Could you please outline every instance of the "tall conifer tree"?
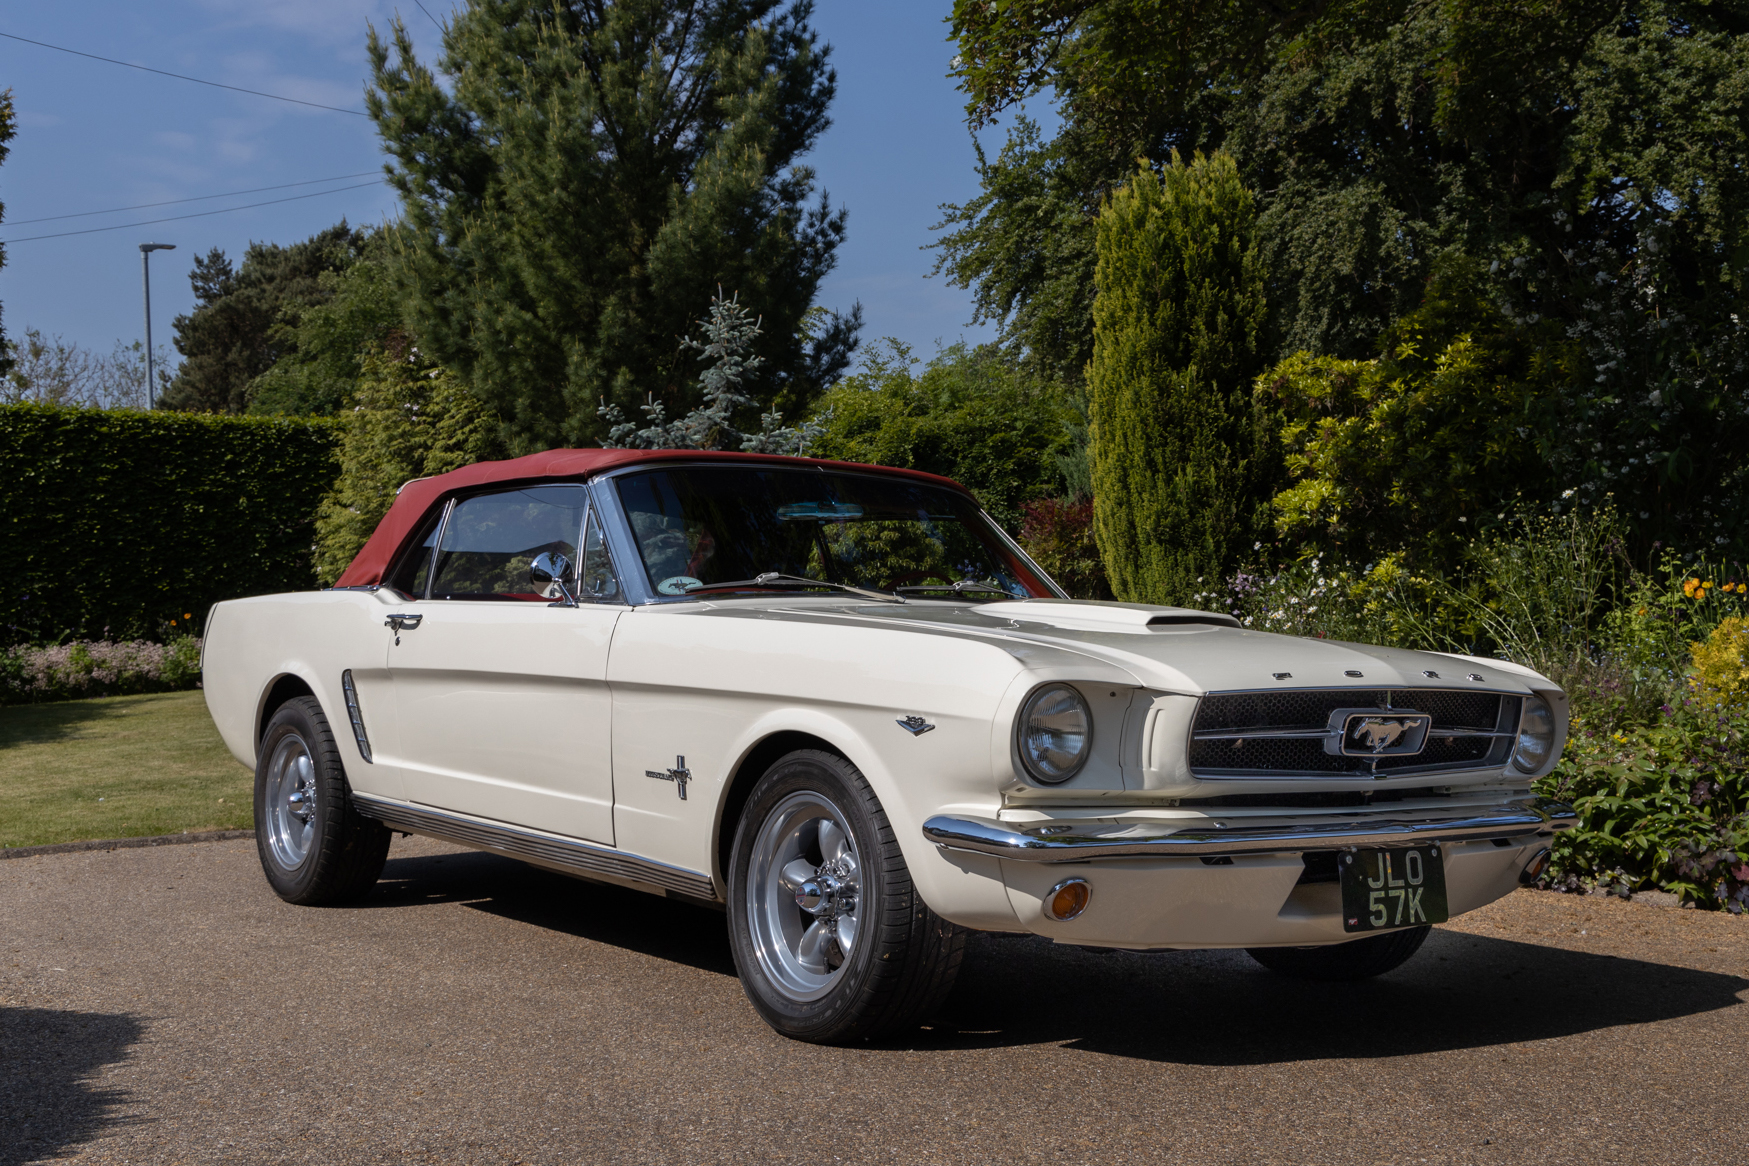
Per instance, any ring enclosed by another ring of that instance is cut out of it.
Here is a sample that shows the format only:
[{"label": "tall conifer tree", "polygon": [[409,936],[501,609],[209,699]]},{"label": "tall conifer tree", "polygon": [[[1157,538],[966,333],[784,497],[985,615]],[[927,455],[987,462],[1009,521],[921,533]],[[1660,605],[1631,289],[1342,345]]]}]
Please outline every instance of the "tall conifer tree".
[{"label": "tall conifer tree", "polygon": [[1220,153],[1183,162],[1176,153],[1160,174],[1144,169],[1110,199],[1098,222],[1094,352],[1088,374],[1091,399],[1091,448],[1096,535],[1114,593],[1124,601],[1188,603],[1201,577],[1216,578],[1232,566],[1254,531],[1268,482],[1264,462],[1267,435],[1251,404],[1250,381],[1258,370],[1258,334],[1266,309],[1257,267],[1254,205],[1231,157]]},{"label": "tall conifer tree", "polygon": [[590,441],[606,434],[597,410],[604,400],[630,414],[652,394],[674,416],[699,403],[694,360],[679,343],[718,285],[763,318],[758,382],[746,385],[751,396],[792,416],[843,369],[854,343],[858,312],[810,330],[803,321],[844,233],[845,216],[814,195],[813,173],[797,163],[825,128],[836,78],[810,25],[810,0],[471,0],[449,24],[437,73],[417,61],[404,26],[370,40],[375,86],[367,102],[395,164],[390,176],[404,198],[399,261],[411,322],[425,352],[453,368],[502,419],[508,446],[517,451]]}]

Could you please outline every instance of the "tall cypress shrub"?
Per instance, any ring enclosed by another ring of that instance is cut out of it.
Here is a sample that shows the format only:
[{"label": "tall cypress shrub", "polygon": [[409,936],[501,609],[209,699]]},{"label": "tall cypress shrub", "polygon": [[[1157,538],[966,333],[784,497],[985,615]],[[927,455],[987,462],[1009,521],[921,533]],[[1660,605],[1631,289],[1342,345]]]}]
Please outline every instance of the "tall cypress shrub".
[{"label": "tall cypress shrub", "polygon": [[1259,334],[1266,308],[1256,260],[1256,211],[1231,157],[1221,152],[1184,162],[1176,152],[1159,174],[1145,168],[1107,201],[1098,224],[1093,357],[1088,369],[1096,536],[1113,591],[1123,601],[1187,603],[1197,591],[1199,576],[1212,580],[1233,566],[1254,535],[1269,482],[1267,432],[1250,396],[1250,382],[1259,369]]}]

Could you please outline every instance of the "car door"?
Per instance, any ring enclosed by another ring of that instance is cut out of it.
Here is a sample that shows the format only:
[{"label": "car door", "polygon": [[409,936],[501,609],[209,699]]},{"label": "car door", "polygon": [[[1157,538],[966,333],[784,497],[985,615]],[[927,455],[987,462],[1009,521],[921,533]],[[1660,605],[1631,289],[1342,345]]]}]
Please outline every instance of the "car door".
[{"label": "car door", "polygon": [[[614,838],[607,657],[615,625],[625,607],[583,485],[539,485],[486,493],[453,502],[433,540],[424,596],[408,607],[389,651],[389,669],[397,714],[400,757],[407,797],[416,803],[612,845]],[[557,584],[538,588],[530,579],[530,564],[542,553],[562,554],[568,562],[564,581],[578,601],[568,606]]]}]

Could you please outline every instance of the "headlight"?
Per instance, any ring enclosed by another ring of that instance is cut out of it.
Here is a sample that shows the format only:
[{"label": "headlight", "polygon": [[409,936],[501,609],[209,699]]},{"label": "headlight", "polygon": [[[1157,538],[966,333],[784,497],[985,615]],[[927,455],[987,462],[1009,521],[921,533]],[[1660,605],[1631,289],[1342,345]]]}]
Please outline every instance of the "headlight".
[{"label": "headlight", "polygon": [[1522,711],[1513,763],[1519,769],[1527,773],[1537,772],[1549,761],[1555,747],[1555,719],[1549,706],[1543,701],[1534,697],[1527,697]]},{"label": "headlight", "polygon": [[1092,723],[1088,705],[1077,690],[1067,684],[1049,684],[1034,692],[1021,708],[1017,723],[1018,746],[1022,761],[1029,775],[1041,783],[1056,784],[1069,780],[1079,771],[1090,751]]}]

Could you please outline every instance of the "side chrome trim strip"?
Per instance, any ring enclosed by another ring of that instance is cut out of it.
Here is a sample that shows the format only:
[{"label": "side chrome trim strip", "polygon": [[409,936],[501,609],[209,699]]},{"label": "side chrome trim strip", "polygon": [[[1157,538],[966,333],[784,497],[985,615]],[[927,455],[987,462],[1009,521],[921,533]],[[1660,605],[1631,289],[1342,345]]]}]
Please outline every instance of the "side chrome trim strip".
[{"label": "side chrome trim strip", "polygon": [[368,764],[373,763],[373,756],[364,724],[351,669],[345,669],[342,674],[342,684],[343,696],[356,743],[362,758]]},{"label": "side chrome trim strip", "polygon": [[355,793],[351,796],[360,813],[379,820],[389,827],[519,859],[524,859],[584,875],[600,875],[632,881],[712,901],[718,898],[709,876],[583,841],[542,834],[512,826],[482,821],[437,810]]},{"label": "side chrome trim strip", "polygon": [[1032,862],[1055,863],[1124,858],[1219,855],[1407,845],[1531,834],[1548,834],[1573,828],[1578,817],[1569,805],[1547,799],[1532,798],[1474,810],[1465,815],[1413,817],[1396,816],[1342,821],[1291,819],[1271,825],[1222,828],[1211,823],[1178,830],[1158,823],[1060,822],[1023,827],[987,820],[940,816],[930,818],[923,826],[924,837],[939,847]]}]

